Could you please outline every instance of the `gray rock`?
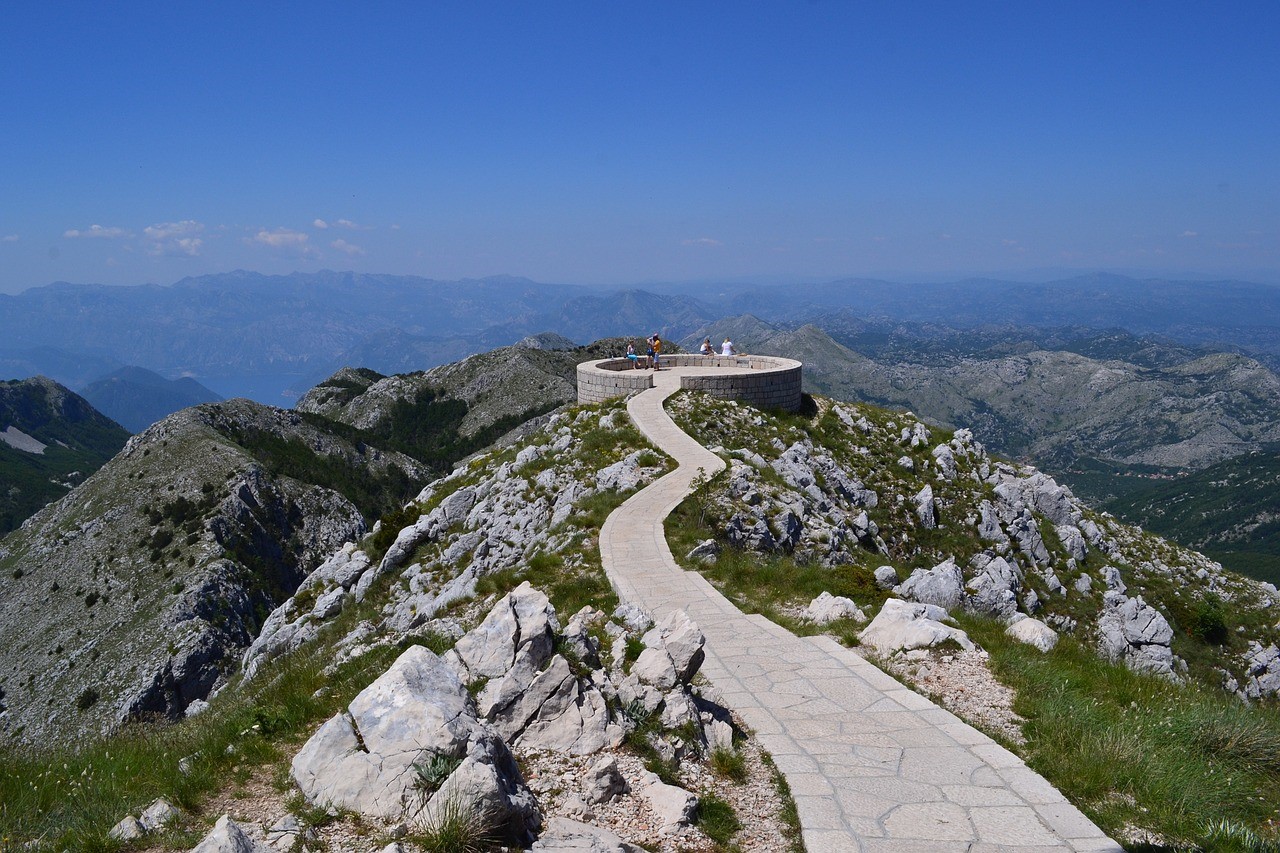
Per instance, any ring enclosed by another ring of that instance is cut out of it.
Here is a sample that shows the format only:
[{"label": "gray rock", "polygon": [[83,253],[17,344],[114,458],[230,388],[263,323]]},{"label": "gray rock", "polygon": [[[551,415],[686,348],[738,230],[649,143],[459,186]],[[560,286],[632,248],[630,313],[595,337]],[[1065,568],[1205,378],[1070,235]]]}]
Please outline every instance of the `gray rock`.
[{"label": "gray rock", "polygon": [[642,853],[642,848],[627,843],[614,833],[604,828],[586,824],[564,817],[558,816],[550,819],[547,828],[530,849],[539,853]]},{"label": "gray rock", "polygon": [[1070,558],[1080,561],[1084,560],[1088,553],[1088,545],[1080,529],[1072,525],[1059,525],[1054,528],[1058,537]]},{"label": "gray rock", "polygon": [[648,649],[660,649],[669,657],[679,683],[688,684],[699,669],[705,657],[705,637],[695,624],[682,609],[669,614],[662,622],[655,626],[641,638]]},{"label": "gray rock", "polygon": [[950,481],[954,480],[956,475],[956,466],[955,457],[951,449],[948,445],[943,444],[936,447],[932,452],[934,463],[945,480]]},{"label": "gray rock", "polygon": [[1124,594],[1127,588],[1120,572],[1115,566],[1107,565],[1102,568],[1102,576],[1107,589]]},{"label": "gray rock", "polygon": [[678,683],[678,678],[673,662],[664,649],[660,648],[646,648],[641,653],[633,665],[631,673],[644,684],[651,685],[662,691],[669,690]]},{"label": "gray rock", "polygon": [[[463,674],[471,678],[509,678],[519,663],[515,678],[524,684],[512,684],[505,687],[508,693],[527,686],[536,672],[550,659],[554,643],[554,630],[559,627],[554,610],[545,595],[525,582],[497,602],[479,626],[457,641],[452,653],[465,669]],[[485,689],[493,699],[500,686],[492,682]]]},{"label": "gray rock", "polygon": [[925,529],[934,529],[937,525],[936,502],[934,498],[932,487],[926,484],[912,499],[916,509],[916,514]]},{"label": "gray rock", "polygon": [[424,647],[414,646],[405,651],[390,668],[352,701],[346,713],[335,715],[312,736],[292,761],[292,775],[308,802],[348,808],[361,813],[395,820],[415,813],[419,804],[413,766],[439,756],[461,758],[466,752],[470,738],[482,732],[468,694],[453,669]]},{"label": "gray rock", "polygon": [[891,589],[899,583],[900,579],[896,569],[890,565],[882,565],[875,569],[874,575],[877,586],[882,589]]},{"label": "gray rock", "polygon": [[1078,593],[1087,595],[1092,589],[1092,578],[1087,574],[1083,574],[1074,582],[1074,587]]},{"label": "gray rock", "polygon": [[1005,620],[1017,612],[1017,597],[1021,590],[1022,578],[1018,570],[1003,558],[997,556],[987,562],[982,571],[971,579],[965,587],[971,592],[964,599],[964,606],[967,611]]},{"label": "gray rock", "polygon": [[833,596],[828,592],[824,591],[809,604],[806,613],[809,619],[819,625],[824,625],[841,618],[851,618],[859,622],[866,621],[866,616],[856,604],[850,598]]},{"label": "gray rock", "polygon": [[687,553],[686,558],[689,560],[695,560],[703,562],[714,562],[719,555],[721,549],[719,543],[714,539],[708,539],[701,542]]},{"label": "gray rock", "polygon": [[109,838],[124,841],[132,841],[143,837],[146,833],[146,829],[134,816],[126,816],[108,832]]},{"label": "gray rock", "polygon": [[736,512],[731,518],[725,530],[725,535],[732,544],[742,549],[763,552],[773,551],[776,547],[776,541],[764,520]]},{"label": "gray rock", "polygon": [[888,599],[872,622],[859,635],[860,642],[883,654],[889,654],[896,651],[931,647],[952,639],[964,649],[975,648],[964,631],[943,623],[951,617],[941,608],[930,604],[905,602],[899,599]]},{"label": "gray rock", "polygon": [[898,458],[897,463],[898,466],[908,471],[915,471],[915,462],[910,456],[904,455]]},{"label": "gray rock", "polygon": [[218,819],[214,828],[197,846],[192,849],[191,853],[274,853],[270,847],[253,839],[235,822],[226,814]]},{"label": "gray rock", "polygon": [[147,832],[155,832],[161,830],[172,821],[178,818],[180,814],[176,808],[166,800],[162,798],[156,800],[144,810],[138,820]]},{"label": "gray rock", "polygon": [[963,574],[953,559],[949,558],[931,569],[917,569],[901,584],[894,588],[894,593],[903,598],[922,603],[935,605],[945,610],[950,610],[960,605],[963,600]]},{"label": "gray rock", "polygon": [[800,540],[804,532],[804,524],[796,513],[789,509],[780,513],[773,518],[773,530],[777,544],[784,549],[793,549]]},{"label": "gray rock", "polygon": [[654,774],[646,772],[642,777],[637,791],[649,805],[661,823],[661,833],[669,835],[692,823],[698,804],[697,796],[682,788],[664,783]]},{"label": "gray rock", "polygon": [[1128,598],[1114,590],[1104,594],[1104,607],[1097,624],[1100,647],[1104,655],[1113,661],[1120,661],[1136,671],[1149,672],[1177,680],[1174,670],[1174,657],[1170,648],[1173,632],[1164,616],[1140,597]]},{"label": "gray rock", "polygon": [[1021,642],[1032,646],[1043,652],[1048,652],[1055,646],[1058,639],[1058,634],[1046,624],[1034,618],[1024,617],[1011,622],[1006,629],[1006,634]]},{"label": "gray rock", "polygon": [[630,632],[638,634],[647,630],[654,623],[650,616],[636,605],[624,603],[619,605],[613,613],[613,617],[621,622]]},{"label": "gray rock", "polygon": [[1041,535],[1038,522],[1029,510],[1025,509],[1008,524],[1009,535],[1016,541],[1021,551],[1038,565],[1049,565],[1050,555]]},{"label": "gray rock", "polygon": [[1264,648],[1258,641],[1252,641],[1245,656],[1246,674],[1246,682],[1243,689],[1246,697],[1253,699],[1280,696],[1280,649],[1274,643]]},{"label": "gray rock", "polygon": [[978,533],[980,538],[986,541],[1005,542],[1010,540],[1002,529],[996,508],[990,501],[985,499],[979,504],[980,519],[978,523]]},{"label": "gray rock", "polygon": [[619,770],[616,759],[611,756],[603,756],[590,765],[586,772],[585,780],[586,801],[592,804],[602,804],[612,801],[615,797],[625,793],[627,789],[626,782]]}]

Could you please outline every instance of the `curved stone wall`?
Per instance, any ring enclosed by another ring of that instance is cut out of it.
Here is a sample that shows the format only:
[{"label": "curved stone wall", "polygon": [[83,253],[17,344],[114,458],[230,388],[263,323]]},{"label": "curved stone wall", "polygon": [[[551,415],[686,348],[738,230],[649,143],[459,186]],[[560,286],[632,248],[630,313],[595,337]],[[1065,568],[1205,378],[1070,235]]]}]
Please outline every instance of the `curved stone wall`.
[{"label": "curved stone wall", "polygon": [[[662,362],[666,367],[693,369],[681,372],[681,388],[701,391],[722,399],[735,399],[763,408],[780,408],[791,411],[799,410],[801,403],[802,363],[796,360],[770,356],[739,356],[729,357],[677,354],[664,356]],[[579,364],[577,370],[578,400],[582,403],[594,403],[618,396],[624,396],[653,386],[652,371],[634,369],[633,363],[623,357]],[[700,376],[697,368],[719,368]]]}]

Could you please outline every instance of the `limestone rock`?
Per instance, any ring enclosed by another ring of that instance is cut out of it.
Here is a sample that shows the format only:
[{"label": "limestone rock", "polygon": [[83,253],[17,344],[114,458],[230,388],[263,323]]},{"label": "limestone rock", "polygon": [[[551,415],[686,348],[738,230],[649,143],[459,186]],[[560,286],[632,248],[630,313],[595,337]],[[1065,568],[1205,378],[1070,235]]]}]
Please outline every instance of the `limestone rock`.
[{"label": "limestone rock", "polygon": [[593,804],[601,804],[609,802],[617,796],[626,792],[627,788],[625,780],[619,771],[616,759],[611,756],[603,756],[592,764],[587,770],[585,784],[587,802]]},{"label": "limestone rock", "polygon": [[964,631],[944,624],[944,620],[951,619],[944,609],[931,604],[913,603],[891,598],[887,600],[875,618],[859,635],[860,641],[883,655],[896,651],[931,647],[952,639],[964,649],[971,650],[974,646]]},{"label": "limestone rock", "polygon": [[720,553],[720,544],[714,539],[708,539],[701,542],[687,553],[686,558],[690,560],[696,560],[704,562],[714,562]]},{"label": "limestone rock", "polygon": [[624,841],[614,833],[607,829],[578,822],[568,818],[556,816],[550,819],[547,828],[530,849],[539,853],[642,853],[642,849]]},{"label": "limestone rock", "polygon": [[214,828],[197,846],[192,849],[191,853],[275,853],[270,847],[253,839],[235,822],[226,814],[218,819]]},{"label": "limestone rock", "polygon": [[1048,652],[1056,645],[1058,638],[1058,633],[1040,620],[1028,617],[1021,617],[1012,621],[1006,629],[1006,634],[1014,639],[1032,646],[1043,652]]},{"label": "limestone rock", "polygon": [[882,589],[891,589],[900,583],[900,579],[896,569],[890,565],[882,565],[875,569],[874,575],[877,586]]},{"label": "limestone rock", "polygon": [[166,800],[162,798],[155,801],[143,811],[139,818],[139,822],[147,832],[155,832],[161,830],[171,822],[180,816],[178,810]]},{"label": "limestone rock", "polygon": [[1021,590],[1022,578],[1017,569],[1001,557],[997,556],[989,560],[980,573],[976,575],[965,586],[971,592],[964,598],[964,606],[967,611],[1003,619],[1007,619],[1017,612],[1017,596]]},{"label": "limestone rock", "polygon": [[842,618],[851,618],[860,622],[866,621],[866,616],[852,600],[846,597],[833,596],[828,592],[824,591],[809,604],[806,613],[809,619],[819,625],[824,625]]},{"label": "limestone rock", "polygon": [[638,792],[648,803],[662,824],[661,831],[665,834],[673,834],[683,827],[692,823],[698,804],[698,797],[685,789],[664,783],[654,774],[647,772],[642,776]]},{"label": "limestone rock", "polygon": [[1280,649],[1274,643],[1264,648],[1258,641],[1252,641],[1245,657],[1247,680],[1243,689],[1245,696],[1251,699],[1280,696]]},{"label": "limestone rock", "polygon": [[937,525],[936,501],[931,486],[926,484],[912,499],[916,507],[916,514],[925,529],[934,529]]},{"label": "limestone rock", "polygon": [[661,623],[652,628],[641,638],[647,649],[659,649],[670,658],[678,683],[687,684],[699,669],[705,657],[705,637],[695,624],[683,610],[672,611]]},{"label": "limestone rock", "polygon": [[901,584],[894,588],[894,592],[903,598],[917,602],[934,605],[948,611],[960,605],[963,600],[963,574],[953,559],[949,558],[931,569],[917,569]]},{"label": "limestone rock", "polygon": [[950,481],[954,480],[956,475],[956,463],[954,454],[949,446],[945,444],[939,444],[932,452],[934,463],[945,480]]},{"label": "limestone rock", "polygon": [[1103,654],[1113,661],[1121,661],[1136,671],[1150,672],[1175,680],[1174,659],[1170,646],[1173,635],[1172,628],[1160,612],[1145,603],[1141,596],[1130,598],[1110,590],[1104,597],[1104,609],[1097,622],[1100,646]]},{"label": "limestone rock", "polygon": [[135,816],[126,816],[107,833],[110,838],[122,841],[130,841],[142,838],[146,833],[146,829]]},{"label": "limestone rock", "polygon": [[[503,826],[506,837],[523,842],[540,819],[534,801],[502,740],[477,718],[469,695],[453,668],[424,647],[414,646],[405,651],[389,669],[353,700],[346,711],[328,720],[292,760],[292,775],[308,802],[329,804],[386,820],[426,820],[438,813],[440,797],[448,797],[469,808],[484,809]],[[428,800],[417,768],[442,757],[461,762]]]}]

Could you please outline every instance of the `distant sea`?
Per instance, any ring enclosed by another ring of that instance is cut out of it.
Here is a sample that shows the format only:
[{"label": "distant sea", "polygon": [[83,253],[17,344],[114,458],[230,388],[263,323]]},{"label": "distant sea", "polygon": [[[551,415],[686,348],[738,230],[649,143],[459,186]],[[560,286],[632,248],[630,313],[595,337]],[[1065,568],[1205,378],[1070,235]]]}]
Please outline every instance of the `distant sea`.
[{"label": "distant sea", "polygon": [[267,374],[247,376],[202,376],[196,377],[199,382],[226,399],[242,397],[258,402],[282,408],[291,408],[301,396],[315,384],[316,380],[308,374],[289,373],[285,374]]}]

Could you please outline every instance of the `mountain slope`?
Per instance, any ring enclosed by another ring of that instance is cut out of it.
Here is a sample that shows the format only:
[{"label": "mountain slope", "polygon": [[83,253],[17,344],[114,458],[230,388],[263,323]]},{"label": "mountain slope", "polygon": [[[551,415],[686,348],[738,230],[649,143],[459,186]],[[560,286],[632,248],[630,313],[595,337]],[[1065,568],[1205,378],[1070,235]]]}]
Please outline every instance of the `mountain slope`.
[{"label": "mountain slope", "polygon": [[1280,453],[1271,450],[1248,453],[1171,481],[1157,481],[1108,503],[1105,508],[1125,519],[1208,554],[1234,570],[1280,585]]},{"label": "mountain slope", "polygon": [[66,494],[67,490],[94,472],[124,446],[129,435],[120,425],[99,413],[84,399],[47,378],[38,377],[28,380],[0,382],[0,537],[14,529],[42,506]]},{"label": "mountain slope", "polygon": [[219,401],[221,397],[189,377],[169,381],[152,371],[138,367],[124,367],[90,383],[81,391],[82,395],[100,411],[133,432],[140,432],[160,419],[181,409],[202,403]]},{"label": "mountain slope", "polygon": [[295,414],[239,400],[182,410],[130,440],[125,449],[69,495],[38,513],[29,523],[0,542],[0,685],[10,711],[0,717],[0,726],[8,736],[37,742],[44,738],[67,740],[103,731],[127,719],[176,716],[219,684],[267,615],[333,549],[366,530],[365,513],[375,515],[397,505],[429,469],[404,455],[353,444]]}]

